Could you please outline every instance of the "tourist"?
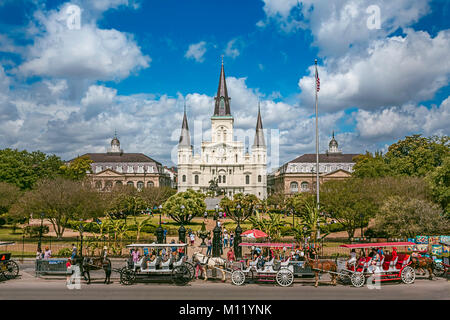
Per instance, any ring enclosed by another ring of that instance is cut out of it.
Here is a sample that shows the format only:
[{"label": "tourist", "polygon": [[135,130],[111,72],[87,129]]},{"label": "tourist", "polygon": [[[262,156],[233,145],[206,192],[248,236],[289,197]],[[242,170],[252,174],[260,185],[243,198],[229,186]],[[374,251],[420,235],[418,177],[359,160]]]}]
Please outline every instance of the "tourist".
[{"label": "tourist", "polygon": [[208,237],[207,248],[206,256],[207,254],[207,256],[211,255],[212,251],[212,241],[210,237]]},{"label": "tourist", "polygon": [[234,236],[233,232],[230,233],[230,238],[229,243],[230,241],[229,246],[232,247],[233,246]]},{"label": "tourist", "polygon": [[45,250],[44,255],[44,259],[49,259],[51,258],[51,254],[52,254],[50,249],[48,248],[50,247],[46,247]]},{"label": "tourist", "polygon": [[350,253],[350,258],[347,262],[347,267],[349,268],[350,266],[355,264],[357,260],[356,257],[356,250],[354,249],[352,249]]},{"label": "tourist", "polygon": [[191,232],[190,237],[191,246],[194,246],[195,239],[195,235],[196,234],[192,233]]},{"label": "tourist", "polygon": [[38,247],[36,254],[36,260],[41,260],[43,257],[42,250],[39,248]]},{"label": "tourist", "polygon": [[227,259],[229,262],[233,262],[235,261],[235,257],[234,253],[233,248],[230,248],[230,249],[227,254]]},{"label": "tourist", "polygon": [[138,263],[140,257],[140,253],[138,248],[137,250],[133,250],[132,254],[133,260],[134,263]]},{"label": "tourist", "polygon": [[[173,255],[174,251],[176,254],[177,248],[176,246],[172,246],[171,249]],[[175,244],[175,240],[173,238],[171,241],[171,244]]]},{"label": "tourist", "polygon": [[76,257],[77,253],[77,248],[74,243],[73,245],[72,243],[72,251],[71,258],[73,261]]},{"label": "tourist", "polygon": [[208,214],[205,210],[204,215],[204,219],[207,220],[208,216]]},{"label": "tourist", "polygon": [[223,245],[224,247],[228,247],[228,236],[229,236],[225,228],[223,235]]},{"label": "tourist", "polygon": [[104,284],[109,284],[111,283],[110,278],[112,270],[111,261],[108,259],[104,259],[103,262],[102,266],[105,272],[105,277]]},{"label": "tourist", "polygon": [[164,241],[165,244],[166,242],[167,229],[163,229]]},{"label": "tourist", "polygon": [[68,286],[69,285],[71,284],[71,280],[70,279],[73,273],[71,261],[72,260],[69,258],[66,263],[67,273],[66,281]]},{"label": "tourist", "polygon": [[392,252],[392,260],[393,262],[398,255],[397,252],[397,248],[395,247],[391,248],[393,249]]}]

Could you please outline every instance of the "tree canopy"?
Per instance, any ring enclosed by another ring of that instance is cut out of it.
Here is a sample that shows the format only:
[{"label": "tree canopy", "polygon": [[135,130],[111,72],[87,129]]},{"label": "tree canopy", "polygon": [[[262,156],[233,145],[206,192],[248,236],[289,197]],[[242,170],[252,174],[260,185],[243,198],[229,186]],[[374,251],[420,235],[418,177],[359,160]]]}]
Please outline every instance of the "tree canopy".
[{"label": "tree canopy", "polygon": [[69,179],[76,180],[81,180],[85,178],[88,173],[92,173],[91,166],[93,161],[87,156],[76,157],[72,162],[62,165],[60,168],[62,175]]},{"label": "tree canopy", "polygon": [[[206,209],[205,199],[205,195],[199,191],[198,192],[191,189],[184,192],[180,192],[172,196],[164,203],[163,207],[163,211],[169,215],[172,219],[179,223],[186,224],[190,222],[194,217],[199,215],[203,213]],[[181,208],[184,206],[184,209]]]}]

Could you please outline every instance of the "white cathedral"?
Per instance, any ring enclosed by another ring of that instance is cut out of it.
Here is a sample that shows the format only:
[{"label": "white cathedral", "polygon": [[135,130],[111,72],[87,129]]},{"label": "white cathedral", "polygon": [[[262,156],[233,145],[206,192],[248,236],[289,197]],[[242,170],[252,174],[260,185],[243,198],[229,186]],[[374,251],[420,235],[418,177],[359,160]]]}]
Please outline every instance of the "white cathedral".
[{"label": "white cathedral", "polygon": [[254,142],[249,155],[248,150],[244,154],[244,142],[234,140],[233,128],[234,120],[230,110],[230,101],[227,90],[224,68],[222,61],[219,83],[215,104],[214,113],[211,119],[211,135],[212,141],[202,141],[200,154],[193,154],[193,147],[190,142],[190,136],[187,118],[185,109],[182,125],[182,129],[178,146],[178,191],[182,192],[188,189],[199,190],[206,193],[210,186],[210,181],[216,180],[220,189],[224,190],[226,195],[231,199],[235,193],[253,194],[261,199],[267,198],[267,150],[265,142],[259,104]]}]

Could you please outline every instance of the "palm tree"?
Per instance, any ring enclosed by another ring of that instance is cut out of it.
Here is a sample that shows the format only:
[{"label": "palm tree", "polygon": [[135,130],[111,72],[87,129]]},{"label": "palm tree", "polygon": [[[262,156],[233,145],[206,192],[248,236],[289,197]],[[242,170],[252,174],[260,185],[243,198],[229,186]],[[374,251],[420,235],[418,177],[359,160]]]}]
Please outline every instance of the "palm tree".
[{"label": "palm tree", "polygon": [[264,232],[268,235],[271,240],[279,240],[281,237],[281,227],[284,226],[284,222],[281,219],[281,215],[274,213],[267,212],[269,219],[265,219],[261,213],[257,210],[255,215],[250,217],[249,220],[252,224],[252,228],[260,230]]},{"label": "palm tree", "polygon": [[137,231],[136,240],[139,241],[140,237],[140,235],[142,228],[150,223],[151,219],[151,217],[148,217],[140,221],[136,220],[135,221],[135,225],[137,229]]}]

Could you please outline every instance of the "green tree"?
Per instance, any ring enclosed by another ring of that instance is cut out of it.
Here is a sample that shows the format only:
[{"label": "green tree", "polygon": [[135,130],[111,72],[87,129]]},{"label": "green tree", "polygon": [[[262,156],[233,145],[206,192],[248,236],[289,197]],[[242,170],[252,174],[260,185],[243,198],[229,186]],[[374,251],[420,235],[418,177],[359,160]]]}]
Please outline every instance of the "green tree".
[{"label": "green tree", "polygon": [[158,207],[166,202],[168,198],[169,198],[175,194],[176,194],[176,190],[172,188],[168,187],[146,187],[148,188],[143,188],[140,192],[140,196],[145,200],[148,205],[149,208],[154,208],[155,206]]},{"label": "green tree", "polygon": [[437,205],[425,200],[417,199],[413,199],[397,196],[393,196],[386,199],[384,204],[376,215],[374,229],[379,232],[383,232],[392,237],[402,236],[406,238],[424,234],[429,235],[449,234],[450,230],[450,226],[448,222],[443,216],[441,208]]},{"label": "green tree", "polygon": [[349,239],[353,237],[354,233],[357,228],[367,224],[370,218],[373,217],[376,211],[377,207],[373,200],[370,197],[365,187],[365,179],[352,178],[351,179],[330,181],[325,182],[321,187],[321,195],[320,199],[323,210],[333,218],[337,220],[346,229]]},{"label": "green tree", "polygon": [[402,175],[423,177],[429,172],[434,170],[435,167],[441,166],[445,157],[449,155],[450,151],[449,146],[449,137],[445,136],[439,137],[435,136],[427,138],[420,135],[415,135],[411,136],[407,136],[404,140],[400,140],[389,147],[385,157],[386,162],[397,175]]},{"label": "green tree", "polygon": [[[225,196],[220,202],[220,207],[223,208],[227,215],[229,217],[237,223],[241,223],[249,218],[253,213],[256,208],[261,205],[260,201],[255,195],[249,194],[238,193],[234,195],[233,200],[232,200]],[[241,209],[235,209],[239,205]]]},{"label": "green tree", "polygon": [[[281,239],[281,228],[286,224],[282,220],[280,215],[275,213],[267,212],[262,212],[259,210],[257,210],[255,215],[249,217],[249,221],[250,221],[253,229],[257,229],[262,231],[266,233],[271,241],[276,241]],[[268,218],[263,217],[268,215]]]},{"label": "green tree", "polygon": [[441,166],[436,167],[434,170],[429,172],[426,177],[426,180],[430,187],[433,197],[436,202],[440,204],[447,216],[450,214],[450,156],[447,156],[444,160]]},{"label": "green tree", "polygon": [[38,217],[42,212],[45,218],[51,222],[58,238],[63,236],[66,226],[69,220],[85,220],[95,218],[104,214],[106,208],[106,204],[100,193],[93,189],[89,183],[84,183],[65,179],[61,177],[53,179],[45,179],[38,182],[33,190],[28,191],[14,204],[10,210],[10,214],[17,217],[30,217],[31,213]]},{"label": "green tree", "polygon": [[125,218],[129,216],[133,217],[135,225],[138,225],[137,218],[148,206],[147,202],[142,196],[140,191],[132,186],[117,186],[113,191],[112,201],[110,205],[110,215],[113,217]]},{"label": "green tree", "polygon": [[[178,223],[185,224],[189,223],[194,217],[200,215],[206,210],[205,197],[203,193],[189,189],[184,192],[180,192],[172,196],[164,203],[163,207],[163,211],[167,213],[170,217]],[[181,207],[184,206],[184,209]]]},{"label": "green tree", "polygon": [[82,180],[86,177],[87,173],[92,173],[91,166],[93,161],[87,156],[76,157],[72,162],[62,165],[60,168],[63,176],[69,179],[74,180]]},{"label": "green tree", "polygon": [[364,155],[359,155],[354,158],[355,164],[353,170],[352,176],[360,178],[371,177],[369,178],[382,177],[389,176],[393,174],[393,173],[390,167],[386,162],[381,152],[377,152],[373,155],[369,151]]},{"label": "green tree", "polygon": [[0,215],[8,212],[11,207],[18,199],[20,195],[20,189],[16,186],[12,184],[3,182],[0,182]]},{"label": "green tree", "polygon": [[60,174],[60,168],[63,164],[60,158],[54,155],[47,155],[41,151],[28,152],[25,150],[21,151],[9,149],[0,150],[0,181],[14,184],[22,190],[31,189],[38,179],[50,178],[54,178]]}]

